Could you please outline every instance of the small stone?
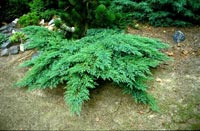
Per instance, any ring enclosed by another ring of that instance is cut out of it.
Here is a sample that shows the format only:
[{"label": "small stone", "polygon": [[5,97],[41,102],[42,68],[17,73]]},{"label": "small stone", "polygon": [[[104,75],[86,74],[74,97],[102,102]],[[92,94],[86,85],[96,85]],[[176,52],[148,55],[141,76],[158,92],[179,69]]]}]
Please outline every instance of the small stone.
[{"label": "small stone", "polygon": [[9,49],[11,55],[14,55],[19,53],[19,46],[17,45],[15,46],[11,46]]},{"label": "small stone", "polygon": [[9,26],[7,30],[9,32],[13,32],[11,31],[15,29],[11,26]]},{"label": "small stone", "polygon": [[16,33],[16,32],[13,28],[12,33],[12,34]]},{"label": "small stone", "polygon": [[12,43],[8,40],[2,44],[1,47],[3,49],[8,48],[11,44]]},{"label": "small stone", "polygon": [[49,26],[48,25],[48,30],[53,31],[55,27],[54,28],[54,24],[53,24]]},{"label": "small stone", "polygon": [[1,52],[1,56],[8,56],[9,54],[9,52],[7,48],[3,49]]},{"label": "small stone", "polygon": [[16,23],[12,22],[7,25],[11,28],[14,28],[16,25]]},{"label": "small stone", "polygon": [[118,100],[117,102],[115,102],[116,105],[120,105],[119,104]]},{"label": "small stone", "polygon": [[150,115],[147,117],[152,118],[156,117],[154,116],[156,115]]},{"label": "small stone", "polygon": [[39,23],[40,25],[44,25],[45,23],[44,19],[42,19]]},{"label": "small stone", "polygon": [[25,50],[24,44],[20,44],[20,51],[24,52]]},{"label": "small stone", "polygon": [[165,53],[169,56],[174,56],[174,53],[172,52],[167,52]]},{"label": "small stone", "polygon": [[173,36],[173,40],[177,43],[183,42],[185,40],[185,36],[184,33],[178,30],[178,31],[175,32]]},{"label": "small stone", "polygon": [[21,49],[19,50],[23,52],[27,50],[28,43],[23,43],[25,44],[20,44],[19,48]]},{"label": "small stone", "polygon": [[71,27],[71,32],[75,32],[75,27]]},{"label": "small stone", "polygon": [[17,23],[19,19],[17,18],[13,21],[12,22],[12,23],[17,24]]},{"label": "small stone", "polygon": [[54,24],[55,20],[53,19],[49,21],[48,24],[49,25],[50,25]]}]

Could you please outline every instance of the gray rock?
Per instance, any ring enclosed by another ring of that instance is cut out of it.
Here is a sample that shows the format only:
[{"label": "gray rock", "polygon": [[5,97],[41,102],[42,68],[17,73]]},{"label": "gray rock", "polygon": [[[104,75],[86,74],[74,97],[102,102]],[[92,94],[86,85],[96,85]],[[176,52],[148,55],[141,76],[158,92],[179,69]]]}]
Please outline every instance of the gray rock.
[{"label": "gray rock", "polygon": [[9,33],[9,30],[7,29],[0,32],[6,34]]},{"label": "gray rock", "polygon": [[44,19],[42,19],[39,23],[39,25],[42,25],[42,27],[45,23]]},{"label": "gray rock", "polygon": [[7,48],[11,46],[11,42],[8,40],[2,44],[1,47],[3,49]]},{"label": "gray rock", "polygon": [[177,43],[183,42],[185,39],[185,34],[181,31],[180,30],[176,31],[173,35],[173,40]]},{"label": "gray rock", "polygon": [[11,46],[9,49],[10,54],[13,55],[20,53],[19,52],[19,46],[17,45],[15,46]]},{"label": "gray rock", "polygon": [[12,23],[9,24],[1,27],[0,30],[1,33],[8,33],[12,31],[16,25],[16,24],[12,22]]},{"label": "gray rock", "polygon": [[9,54],[9,50],[6,48],[1,51],[1,56],[8,56]]},{"label": "gray rock", "polygon": [[7,29],[8,32],[13,32],[11,31],[15,29],[11,26],[10,25]]},{"label": "gray rock", "polygon": [[14,28],[16,25],[16,23],[12,22],[8,24],[9,27]]},{"label": "gray rock", "polygon": [[0,29],[1,32],[7,29],[8,27],[6,24],[4,27],[3,25]]},{"label": "gray rock", "polygon": [[17,29],[13,28],[12,33],[15,32],[22,32],[22,30],[21,29]]}]

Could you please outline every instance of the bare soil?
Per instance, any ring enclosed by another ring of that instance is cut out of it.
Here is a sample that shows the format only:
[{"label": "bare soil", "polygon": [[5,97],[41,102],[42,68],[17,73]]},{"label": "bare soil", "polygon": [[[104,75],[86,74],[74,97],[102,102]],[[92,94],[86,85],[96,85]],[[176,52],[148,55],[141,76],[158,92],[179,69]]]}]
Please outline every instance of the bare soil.
[{"label": "bare soil", "polygon": [[[129,28],[127,32],[131,33],[154,38],[158,38],[172,46],[172,47],[164,52],[174,58],[174,60],[160,66],[156,69],[153,70],[153,74],[154,80],[148,82],[149,88],[149,93],[156,97],[161,112],[154,112],[150,110],[148,106],[135,103],[133,99],[130,95],[123,94],[121,89],[108,82],[104,82],[96,89],[91,92],[91,99],[87,102],[84,105],[80,116],[71,116],[69,112],[68,107],[64,102],[63,97],[63,91],[62,87],[52,90],[38,90],[29,92],[24,88],[13,88],[13,84],[23,77],[27,69],[19,69],[18,65],[27,59],[29,59],[33,51],[29,51],[15,55],[4,57],[0,57],[0,130],[81,130],[123,130],[146,129],[150,130],[167,129],[180,129],[185,130],[200,129],[200,46],[200,27],[182,28],[169,27],[165,28],[161,27],[157,28],[146,25],[141,25],[139,30]],[[175,42],[173,42],[172,36],[175,30],[180,30],[185,33],[187,39],[178,46]]]}]

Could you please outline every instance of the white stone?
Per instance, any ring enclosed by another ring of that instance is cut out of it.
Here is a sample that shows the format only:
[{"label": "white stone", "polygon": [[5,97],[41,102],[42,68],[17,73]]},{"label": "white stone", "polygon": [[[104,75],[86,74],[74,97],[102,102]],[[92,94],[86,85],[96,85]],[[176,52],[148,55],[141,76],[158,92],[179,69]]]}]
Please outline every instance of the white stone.
[{"label": "white stone", "polygon": [[45,23],[44,19],[42,19],[39,23],[40,25],[44,25]]},{"label": "white stone", "polygon": [[16,33],[16,31],[14,30],[12,30],[12,34]]},{"label": "white stone", "polygon": [[49,31],[50,29],[51,31],[54,30],[54,25],[54,24],[47,27]]},{"label": "white stone", "polygon": [[24,44],[20,44],[20,51],[24,52],[25,50]]},{"label": "white stone", "polygon": [[71,27],[71,32],[75,32],[75,27]]},{"label": "white stone", "polygon": [[19,19],[17,18],[13,21],[11,21],[15,24],[17,24],[17,23]]},{"label": "white stone", "polygon": [[54,23],[55,20],[53,19],[49,21],[48,24],[49,25],[55,24]]}]

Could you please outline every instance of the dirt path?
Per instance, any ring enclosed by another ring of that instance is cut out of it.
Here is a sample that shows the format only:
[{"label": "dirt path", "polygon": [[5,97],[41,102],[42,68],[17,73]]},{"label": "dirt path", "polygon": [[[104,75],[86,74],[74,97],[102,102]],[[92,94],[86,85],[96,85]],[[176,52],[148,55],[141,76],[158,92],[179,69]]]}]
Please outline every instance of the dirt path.
[{"label": "dirt path", "polygon": [[136,104],[132,98],[128,95],[122,94],[121,89],[107,82],[103,83],[99,88],[91,92],[91,99],[84,104],[81,116],[70,116],[68,108],[63,99],[63,89],[47,90],[39,90],[31,92],[27,92],[26,89],[15,89],[11,86],[24,75],[25,70],[17,69],[17,65],[33,52],[29,51],[19,55],[4,57],[0,57],[0,129],[15,130],[25,129],[28,130],[42,130],[61,130],[80,129],[84,130],[89,129],[97,130],[104,129],[110,130],[115,129],[133,130],[134,129],[200,129],[200,75],[200,27],[188,28],[180,28],[186,35],[186,39],[179,48],[172,40],[172,35],[177,28],[155,28],[147,26],[142,26],[140,30],[129,29],[130,33],[157,38],[158,38],[170,44],[173,47],[166,52],[174,57],[174,61],[159,67],[153,71],[155,80],[150,82],[149,83],[149,92],[157,98],[158,104],[160,107],[160,112],[153,112],[149,110],[148,106]]}]

